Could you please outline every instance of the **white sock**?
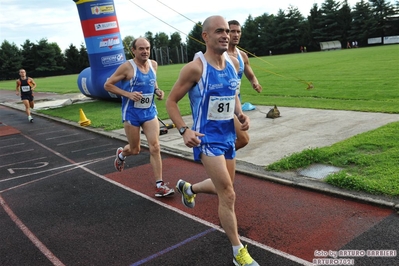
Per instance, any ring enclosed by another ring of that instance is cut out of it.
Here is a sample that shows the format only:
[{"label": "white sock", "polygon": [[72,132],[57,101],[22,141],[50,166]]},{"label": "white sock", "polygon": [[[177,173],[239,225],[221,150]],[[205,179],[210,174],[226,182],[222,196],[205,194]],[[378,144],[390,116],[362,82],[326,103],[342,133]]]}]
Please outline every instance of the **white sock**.
[{"label": "white sock", "polygon": [[163,183],[163,181],[157,181],[156,184],[157,188],[161,187]]},{"label": "white sock", "polygon": [[240,248],[245,247],[241,244],[237,246],[232,246],[233,251],[233,255],[236,256],[237,255]]},{"label": "white sock", "polygon": [[189,196],[193,196],[195,194],[192,189],[192,186],[189,186],[187,190],[184,192]]},{"label": "white sock", "polygon": [[118,156],[121,161],[125,160],[125,156],[122,155],[122,152],[118,154]]}]

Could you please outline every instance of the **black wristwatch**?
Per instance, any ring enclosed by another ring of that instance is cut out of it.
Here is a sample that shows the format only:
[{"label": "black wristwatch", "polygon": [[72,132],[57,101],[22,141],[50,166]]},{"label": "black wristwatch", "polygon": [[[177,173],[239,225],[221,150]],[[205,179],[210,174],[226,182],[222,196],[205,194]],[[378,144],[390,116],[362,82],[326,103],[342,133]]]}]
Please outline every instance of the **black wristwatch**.
[{"label": "black wristwatch", "polygon": [[181,136],[182,135],[185,133],[186,129],[190,128],[186,126],[179,128],[179,132]]}]

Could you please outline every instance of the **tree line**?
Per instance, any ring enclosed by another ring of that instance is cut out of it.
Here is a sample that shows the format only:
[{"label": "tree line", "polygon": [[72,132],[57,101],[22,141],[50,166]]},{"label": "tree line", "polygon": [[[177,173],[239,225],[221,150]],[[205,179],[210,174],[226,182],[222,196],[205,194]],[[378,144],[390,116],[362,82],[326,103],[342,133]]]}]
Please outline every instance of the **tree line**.
[{"label": "tree line", "polygon": [[[320,51],[319,42],[339,40],[345,49],[347,43],[357,42],[360,47],[368,46],[368,39],[372,38],[399,35],[399,0],[393,5],[389,1],[381,0],[362,0],[358,2],[351,8],[346,0],[341,2],[333,0],[325,0],[320,7],[315,3],[310,10],[309,15],[305,18],[296,7],[291,5],[285,10],[280,9],[276,14],[264,14],[254,18],[250,14],[242,25],[242,38],[239,46],[249,53],[249,56],[263,56],[271,54],[283,54],[300,52],[300,47],[307,47],[307,51]],[[72,44],[62,52],[57,43],[50,43],[44,38],[36,43],[26,40],[20,48],[4,39],[0,47],[0,80],[17,78],[19,68],[25,68],[31,77],[42,77],[80,73],[84,69],[89,66],[88,55],[86,48],[83,44],[78,48]],[[193,28],[183,44],[180,34],[176,32],[169,36],[163,32],[154,34],[148,30],[144,35],[150,42],[152,47],[151,58],[157,61],[161,65],[176,63],[185,63],[191,60],[197,51],[204,51],[205,47],[202,43],[201,33],[202,29],[200,21]],[[132,58],[129,47],[134,37],[126,36],[123,40],[126,59]]]}]

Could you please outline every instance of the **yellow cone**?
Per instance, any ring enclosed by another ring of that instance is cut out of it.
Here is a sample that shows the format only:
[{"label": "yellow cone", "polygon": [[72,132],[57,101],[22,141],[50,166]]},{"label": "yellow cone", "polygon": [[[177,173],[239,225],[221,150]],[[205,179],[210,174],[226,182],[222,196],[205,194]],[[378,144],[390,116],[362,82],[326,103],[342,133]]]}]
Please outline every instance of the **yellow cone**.
[{"label": "yellow cone", "polygon": [[82,109],[80,109],[80,119],[79,124],[82,126],[89,126],[91,123],[92,122],[88,119],[86,117]]}]

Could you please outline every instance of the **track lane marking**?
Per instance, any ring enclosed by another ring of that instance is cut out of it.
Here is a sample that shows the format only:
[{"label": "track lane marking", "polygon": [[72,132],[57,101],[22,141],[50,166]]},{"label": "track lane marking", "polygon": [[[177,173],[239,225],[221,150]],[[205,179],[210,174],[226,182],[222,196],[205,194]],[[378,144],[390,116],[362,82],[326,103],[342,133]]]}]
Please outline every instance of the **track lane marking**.
[{"label": "track lane marking", "polygon": [[25,225],[15,214],[8,205],[0,194],[0,203],[5,211],[11,219],[17,226],[28,238],[48,259],[50,261],[56,266],[64,266],[64,265],[47,247],[29,230]]},{"label": "track lane marking", "polygon": [[[211,223],[207,221],[184,212],[174,207],[159,201],[131,188],[117,182],[93,171],[81,165],[75,166],[97,177],[122,188],[144,198],[165,208],[173,211],[179,214],[219,231],[225,233],[223,229],[219,226]],[[286,258],[299,264],[309,266],[313,266],[314,264],[310,262],[273,248],[265,245],[258,242],[245,237],[240,236],[241,240],[252,244],[253,245],[282,257]],[[73,160],[59,153],[48,147],[42,143],[37,141],[26,135],[21,134],[26,138],[46,149],[52,153],[60,157],[73,164],[77,164]]]}]

